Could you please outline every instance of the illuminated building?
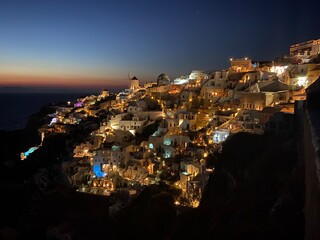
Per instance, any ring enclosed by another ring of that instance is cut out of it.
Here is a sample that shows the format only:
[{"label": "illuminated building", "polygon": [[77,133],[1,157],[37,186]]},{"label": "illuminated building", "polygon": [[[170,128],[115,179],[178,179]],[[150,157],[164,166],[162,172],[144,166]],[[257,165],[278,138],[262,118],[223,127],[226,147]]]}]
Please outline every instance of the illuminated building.
[{"label": "illuminated building", "polygon": [[122,163],[123,163],[125,159],[125,149],[121,146],[117,145],[113,145],[111,149],[111,155],[110,160],[112,164],[112,165],[117,166],[119,166],[121,162]]},{"label": "illuminated building", "polygon": [[211,79],[205,81],[202,86],[200,91],[200,95],[204,101],[203,103],[205,107],[215,103],[220,100],[224,100],[228,95],[228,91],[227,88],[229,83],[226,81],[228,80],[227,76],[228,76],[227,72],[215,72],[215,73],[211,75]]},{"label": "illuminated building", "polygon": [[261,111],[253,110],[246,110],[242,115],[237,118],[234,125],[230,127],[230,130],[234,133],[236,133],[240,131],[243,132],[248,132],[261,135],[264,133],[263,126],[260,122]]},{"label": "illuminated building", "polygon": [[176,94],[180,93],[180,86],[178,85],[173,85],[173,84],[169,86],[171,87],[168,92],[170,94]]},{"label": "illuminated building", "polygon": [[210,74],[209,79],[219,80],[222,79],[227,79],[228,77],[229,71],[227,70],[222,70],[218,71],[215,71]]},{"label": "illuminated building", "polygon": [[175,134],[171,134],[170,132],[167,132],[164,137],[163,140],[164,145],[171,146],[175,147],[186,148],[189,142],[190,142],[190,138],[187,136]]},{"label": "illuminated building", "polygon": [[262,81],[257,83],[253,85],[249,88],[249,92],[241,92],[241,96],[240,101],[243,109],[261,110],[267,106],[272,106],[282,102],[289,102],[289,86],[277,80],[270,80],[268,81]]},{"label": "illuminated building", "polygon": [[139,101],[134,101],[130,102],[128,108],[128,112],[131,113],[135,114],[143,111],[146,110],[147,106],[145,101],[141,100]]},{"label": "illuminated building", "polygon": [[76,146],[73,151],[74,155],[74,157],[79,157],[81,158],[86,156],[88,157],[92,156],[91,150],[93,149],[93,145],[91,143],[87,142],[83,143],[80,143],[82,144]]},{"label": "illuminated building", "polygon": [[259,81],[260,81],[262,75],[260,71],[250,71],[246,72],[232,72],[229,74],[227,82],[228,82],[228,88],[233,89],[237,89],[237,90],[241,89],[246,88],[251,85]]},{"label": "illuminated building", "polygon": [[145,179],[148,175],[148,170],[143,167],[139,165],[131,166],[129,165],[123,173],[123,177],[124,177],[133,181],[137,181]]},{"label": "illuminated building", "polygon": [[198,95],[198,93],[194,91],[190,91],[184,90],[186,91],[182,91],[180,97],[180,101],[183,102],[188,102],[193,100],[191,99],[195,99]]},{"label": "illuminated building", "polygon": [[271,105],[273,101],[273,94],[271,93],[265,93],[261,92],[257,93],[246,92],[242,93],[242,95],[241,100],[240,98],[242,108],[244,109],[261,110],[265,107],[267,106],[271,106]]},{"label": "illuminated building", "polygon": [[173,82],[175,85],[179,85],[188,84],[189,80],[188,76],[182,76],[179,78],[177,78],[173,80]]},{"label": "illuminated building", "polygon": [[118,93],[116,97],[116,100],[124,100],[128,99],[129,95],[129,92],[125,91],[121,91],[123,92]]},{"label": "illuminated building", "polygon": [[126,165],[132,157],[133,154],[134,156],[134,153],[138,153],[141,149],[142,148],[138,145],[134,145],[132,144],[126,147],[125,148],[125,157],[124,161]]},{"label": "illuminated building", "polygon": [[157,86],[157,83],[155,82],[146,82],[144,85],[144,87],[145,89],[150,88],[152,88]]},{"label": "illuminated building", "polygon": [[282,75],[288,67],[289,66],[273,66],[270,68],[270,72],[273,72],[277,74],[277,76]]},{"label": "illuminated building", "polygon": [[104,89],[100,92],[102,93],[99,95],[103,98],[108,97],[110,95],[108,90]]},{"label": "illuminated building", "polygon": [[235,59],[231,58],[230,61],[230,68],[229,68],[231,72],[242,72],[253,71],[254,69],[254,67],[252,63],[251,59],[247,58]]},{"label": "illuminated building", "polygon": [[135,131],[139,129],[146,124],[147,120],[146,118],[142,118],[137,116],[138,115],[134,115],[131,119],[123,118],[119,121],[119,129],[127,131],[134,130],[134,135]]},{"label": "illuminated building", "polygon": [[189,75],[189,80],[191,80],[192,81],[194,86],[200,86],[200,83],[204,82],[203,81],[208,79],[207,73],[206,75],[203,71],[195,70],[193,70]]},{"label": "illuminated building", "polygon": [[194,80],[204,78],[206,77],[206,74],[201,71],[197,70],[194,70],[190,73],[189,78],[190,79]]},{"label": "illuminated building", "polygon": [[216,111],[214,116],[214,120],[216,121],[218,125],[222,124],[234,118],[236,113],[235,111],[231,110],[226,110],[228,111],[223,110],[221,111]]},{"label": "illuminated building", "polygon": [[293,85],[304,86],[302,87],[307,87],[317,80],[320,74],[320,66],[317,64],[313,64],[307,63],[309,64],[302,64],[291,66],[289,69],[289,76],[290,78],[289,83]]},{"label": "illuminated building", "polygon": [[139,85],[139,81],[137,77],[135,75],[134,77],[130,79],[130,91],[133,92],[139,90],[140,86]]},{"label": "illuminated building", "polygon": [[230,133],[230,130],[226,129],[219,129],[221,130],[216,130],[213,135],[213,142],[216,143],[220,143],[226,140]]},{"label": "illuminated building", "polygon": [[179,127],[183,130],[188,130],[190,129],[195,130],[196,128],[197,114],[193,112],[189,111],[181,111],[178,113]]},{"label": "illuminated building", "polygon": [[173,80],[173,84],[178,85],[186,85],[189,87],[199,87],[203,81],[207,80],[208,79],[208,75],[201,71],[195,70],[188,75],[184,76],[182,76]]},{"label": "illuminated building", "polygon": [[250,82],[260,80],[260,72],[258,71],[249,71],[251,72],[247,72],[244,74],[239,82],[242,83],[246,83],[252,81]]},{"label": "illuminated building", "polygon": [[320,39],[316,39],[318,40],[311,40],[304,42],[296,44],[294,44],[290,46],[290,56],[300,57],[303,56],[307,57],[312,56],[319,54],[320,54]]},{"label": "illuminated building", "polygon": [[298,80],[296,84],[299,86],[307,87],[308,83],[308,80],[306,76],[301,76],[303,77],[298,77]]}]

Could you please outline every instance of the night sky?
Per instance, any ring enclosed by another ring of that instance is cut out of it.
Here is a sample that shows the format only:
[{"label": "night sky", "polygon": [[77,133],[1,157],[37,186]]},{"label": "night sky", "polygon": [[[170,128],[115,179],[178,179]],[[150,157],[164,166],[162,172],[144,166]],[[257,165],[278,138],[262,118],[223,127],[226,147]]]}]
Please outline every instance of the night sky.
[{"label": "night sky", "polygon": [[302,41],[320,38],[320,5],[319,1],[212,1],[193,1],[119,0],[115,1],[79,0],[74,1],[68,0],[0,0],[0,86],[10,86],[82,88],[110,88],[127,85],[128,71],[143,81],[155,81],[158,75],[163,72],[168,74],[172,79],[179,76],[188,74],[193,70],[210,70],[227,68],[229,57],[249,57],[255,60],[270,60],[288,53],[290,45]]}]

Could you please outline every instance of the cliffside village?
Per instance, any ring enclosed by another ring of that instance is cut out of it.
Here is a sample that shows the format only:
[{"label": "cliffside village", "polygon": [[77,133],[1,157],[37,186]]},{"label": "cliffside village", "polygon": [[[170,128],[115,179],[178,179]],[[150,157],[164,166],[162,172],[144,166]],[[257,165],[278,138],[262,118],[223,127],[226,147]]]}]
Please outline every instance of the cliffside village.
[{"label": "cliffside village", "polygon": [[230,136],[239,132],[247,132],[255,134],[290,134],[295,126],[293,116],[299,100],[305,100],[305,89],[320,77],[320,38],[290,46],[290,55],[270,61],[254,61],[247,57],[239,59],[231,58],[229,69],[207,72],[194,70],[188,75],[171,80],[167,74],[160,74],[156,81],[141,85],[137,77],[130,77],[128,89],[114,95],[105,90],[98,95],[88,96],[56,107],[56,112],[50,115],[53,120],[42,132],[67,132],[69,125],[75,125],[90,117],[98,118],[100,123],[89,127],[92,131],[89,138],[74,147],[72,160],[63,162],[62,170],[66,177],[66,181],[77,187],[77,191],[108,196],[114,192],[124,190],[133,196],[139,193],[144,186],[163,182],[179,190],[182,194],[174,200],[177,205],[197,207],[199,203],[210,173],[215,170],[206,166],[206,159],[217,151],[221,151],[221,144]]}]

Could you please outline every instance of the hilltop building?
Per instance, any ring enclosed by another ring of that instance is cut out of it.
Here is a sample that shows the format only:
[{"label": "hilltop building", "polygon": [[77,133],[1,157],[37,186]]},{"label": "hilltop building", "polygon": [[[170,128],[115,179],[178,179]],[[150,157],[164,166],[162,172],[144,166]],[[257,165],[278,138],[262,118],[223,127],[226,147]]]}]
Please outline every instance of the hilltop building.
[{"label": "hilltop building", "polygon": [[157,79],[157,86],[160,86],[170,84],[171,81],[168,75],[164,73],[163,73],[159,75]]},{"label": "hilltop building", "polygon": [[246,57],[246,58],[235,59],[231,58],[230,61],[230,69],[229,67],[230,72],[242,72],[253,71],[254,69],[254,67],[252,63],[252,60]]},{"label": "hilltop building", "polygon": [[300,43],[294,44],[290,46],[290,56],[301,57],[308,57],[320,54],[320,39],[316,39],[318,40],[311,40]]},{"label": "hilltop building", "polygon": [[130,79],[130,90],[131,92],[135,92],[135,91],[139,90],[140,86],[139,85],[139,80],[135,75],[134,77]]}]

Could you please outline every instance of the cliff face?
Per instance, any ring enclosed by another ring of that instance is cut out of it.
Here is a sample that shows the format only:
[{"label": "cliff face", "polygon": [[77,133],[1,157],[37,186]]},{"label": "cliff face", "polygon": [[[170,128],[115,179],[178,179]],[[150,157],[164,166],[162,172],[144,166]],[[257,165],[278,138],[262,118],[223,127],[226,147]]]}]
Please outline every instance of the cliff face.
[{"label": "cliff face", "polygon": [[189,220],[189,226],[182,224],[178,231],[176,236],[192,237],[218,239],[303,239],[304,233],[304,218],[303,214],[304,194],[304,167],[297,160],[296,142],[294,138],[282,138],[271,136],[258,136],[241,133],[231,138],[224,143],[223,151],[213,162],[215,169],[209,180],[200,206]]},{"label": "cliff face", "polygon": [[[261,136],[241,133],[233,136],[224,143],[222,152],[209,159],[210,163],[215,169],[208,182],[199,208],[186,211],[181,211],[174,206],[171,190],[165,186],[154,186],[145,190],[135,202],[116,217],[109,225],[120,232],[124,229],[128,230],[119,235],[106,233],[105,237],[110,236],[117,240],[117,236],[130,237],[134,236],[146,238],[158,236],[158,239],[292,239],[304,239],[304,217],[303,213],[304,199],[304,164],[298,161],[297,138],[290,136]],[[72,135],[60,134],[46,137],[42,147],[22,163],[19,159],[19,153],[31,146],[39,144],[38,128],[47,122],[45,110],[31,117],[26,129],[12,132],[1,132],[1,139],[6,155],[1,159],[2,163],[11,158],[19,163],[15,166],[10,168],[2,164],[0,168],[0,176],[4,182],[17,183],[13,186],[0,186],[0,190],[5,190],[5,204],[1,209],[3,221],[0,221],[0,228],[6,225],[17,226],[17,220],[22,218],[22,212],[32,212],[31,204],[39,205],[30,200],[37,192],[33,183],[27,182],[39,168],[46,168],[50,174],[54,176],[54,166],[67,156],[67,142],[74,142],[87,136],[90,132],[86,127],[86,122],[74,127]],[[64,205],[63,196],[54,196],[54,202],[60,201]],[[104,215],[96,224],[104,224]],[[46,224],[40,229],[43,233],[47,228]],[[22,222],[29,222],[27,217]],[[56,221],[61,222],[64,217]],[[20,225],[16,229],[23,229]],[[94,123],[93,119],[89,120]]]},{"label": "cliff face", "polygon": [[[43,107],[40,112],[29,117],[28,123],[27,123],[25,128],[20,130],[10,131],[0,131],[0,144],[1,148],[0,167],[0,172],[6,172],[8,168],[13,168],[20,163],[20,153],[27,151],[30,147],[34,146],[39,145],[41,140],[39,131],[38,130],[41,126],[49,122],[47,115],[54,110],[49,107]],[[1,175],[0,178],[1,179],[5,180],[3,175]]]},{"label": "cliff face", "polygon": [[320,122],[319,108],[317,109],[309,109],[305,112],[304,127],[304,144],[305,171],[306,191],[306,204],[305,208],[306,218],[306,234],[305,239],[320,239],[320,232],[319,228],[320,224],[320,201],[319,203],[320,195],[320,144],[319,137],[320,127],[319,120]]},{"label": "cliff face", "polygon": [[[50,183],[59,177],[60,171],[60,165],[62,161],[66,161],[69,157],[68,146],[72,145],[77,139],[77,136],[87,137],[89,131],[85,130],[82,125],[76,126],[74,130],[78,135],[62,134],[47,134],[41,147],[23,161],[20,160],[20,153],[27,150],[31,147],[40,144],[40,135],[37,129],[48,122],[47,115],[51,109],[44,108],[39,113],[32,115],[25,129],[11,132],[0,132],[0,140],[3,147],[0,164],[0,189],[3,203],[0,207],[0,238],[10,231],[14,234],[23,234],[22,239],[45,239],[46,229],[56,222],[55,216],[64,213],[63,211],[65,206],[74,202],[72,199],[66,200],[64,195],[59,193],[52,198],[41,200],[47,197],[47,193],[58,191],[55,187],[44,193],[38,183],[42,184],[42,179],[45,179],[45,188],[50,187]],[[91,205],[88,203],[84,204],[83,209],[94,208],[94,200]],[[103,224],[107,218],[99,216],[99,222],[95,225]],[[40,234],[42,237],[28,237],[29,234]],[[62,224],[65,218],[61,217],[58,222]],[[47,217],[42,223],[43,215]],[[52,204],[62,203],[53,207]],[[34,216],[35,211],[40,216]],[[95,226],[89,231],[93,232]],[[76,212],[80,209],[72,209]],[[42,172],[47,173],[42,176]],[[102,208],[107,209],[107,205]]]}]

